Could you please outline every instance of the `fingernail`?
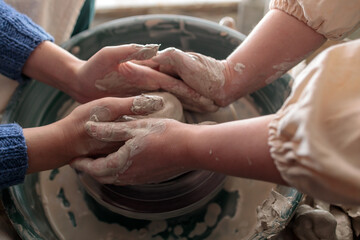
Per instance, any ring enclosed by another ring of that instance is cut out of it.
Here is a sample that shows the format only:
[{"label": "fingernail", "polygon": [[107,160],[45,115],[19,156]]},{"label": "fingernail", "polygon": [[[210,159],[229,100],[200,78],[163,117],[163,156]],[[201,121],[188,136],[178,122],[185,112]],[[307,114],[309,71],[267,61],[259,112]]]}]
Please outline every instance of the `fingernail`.
[{"label": "fingernail", "polygon": [[96,122],[103,121],[110,121],[111,119],[111,113],[109,109],[105,107],[99,106],[95,106],[91,111],[90,119],[88,120]]},{"label": "fingernail", "polygon": [[164,101],[162,97],[158,96],[142,94],[142,95],[135,97],[131,110],[134,114],[149,114],[157,111],[163,108],[164,106]]}]

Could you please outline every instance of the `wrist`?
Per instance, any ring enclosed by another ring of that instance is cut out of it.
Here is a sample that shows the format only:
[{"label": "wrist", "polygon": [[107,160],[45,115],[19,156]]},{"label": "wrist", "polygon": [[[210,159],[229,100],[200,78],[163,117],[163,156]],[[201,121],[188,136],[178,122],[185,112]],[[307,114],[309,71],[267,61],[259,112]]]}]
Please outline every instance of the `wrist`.
[{"label": "wrist", "polygon": [[234,64],[231,60],[227,59],[220,62],[224,67],[223,73],[225,81],[223,87],[219,88],[218,93],[214,99],[217,105],[224,107],[230,104],[234,101],[243,96],[247,94],[246,87],[244,87],[245,81],[244,82],[245,72],[245,65],[238,63]]},{"label": "wrist", "polygon": [[186,128],[182,132],[185,146],[185,155],[182,160],[188,168],[192,170],[199,169],[204,169],[203,162],[202,164],[203,158],[209,156],[209,150],[204,150],[204,148],[209,139],[204,138],[206,130],[209,127],[206,125],[201,125],[195,124],[197,125],[186,124]]},{"label": "wrist", "polygon": [[65,50],[53,43],[48,41],[44,41],[32,52],[25,64],[23,68],[23,73],[28,76],[44,83],[52,86],[68,93],[74,91],[73,88],[76,88],[76,82],[78,69],[82,66],[84,61],[77,58]]},{"label": "wrist", "polygon": [[39,127],[24,129],[24,135],[27,147],[28,159],[29,167],[27,172],[29,173],[42,171],[59,167],[67,163],[66,161],[68,152],[65,145],[64,135],[61,133],[61,129],[55,124],[50,124],[50,125]]},{"label": "wrist", "polygon": [[55,123],[59,131],[59,133],[62,137],[61,144],[63,150],[66,151],[66,157],[68,161],[70,161],[77,157],[88,155],[91,147],[84,143],[88,141],[85,140],[90,138],[85,131],[85,122],[80,121],[71,115],[70,115],[62,119]]},{"label": "wrist", "polygon": [[168,148],[171,154],[164,154],[168,157],[175,160],[173,164],[179,168],[183,168],[189,170],[194,170],[196,167],[193,160],[194,154],[194,147],[192,141],[191,141],[196,134],[196,129],[193,125],[189,124],[181,123],[182,122],[173,121],[168,127],[170,135],[167,134],[168,137],[164,138],[165,143],[163,143],[164,147],[168,143],[175,143],[175,145]]},{"label": "wrist", "polygon": [[223,106],[226,106],[236,100],[244,96],[249,93],[247,84],[248,85],[250,83],[248,75],[251,66],[246,66],[244,63],[240,62],[235,62],[228,58],[228,59],[224,60],[225,70],[224,69],[225,80],[226,78],[224,89],[226,92],[227,99]]},{"label": "wrist", "polygon": [[199,169],[211,171],[220,171],[223,167],[226,161],[224,157],[224,145],[229,139],[226,134],[222,134],[223,128],[219,127],[220,124],[210,125],[194,125],[189,139],[192,139],[192,142],[188,141],[189,147],[189,159],[194,169]]},{"label": "wrist", "polygon": [[66,93],[72,97],[77,101],[77,97],[81,92],[83,95],[84,88],[85,87],[80,84],[79,76],[78,78],[80,69],[85,63],[86,62],[76,58],[72,58],[70,61],[64,62],[64,72],[62,75],[61,73],[56,77],[56,81],[61,84],[56,88]]}]

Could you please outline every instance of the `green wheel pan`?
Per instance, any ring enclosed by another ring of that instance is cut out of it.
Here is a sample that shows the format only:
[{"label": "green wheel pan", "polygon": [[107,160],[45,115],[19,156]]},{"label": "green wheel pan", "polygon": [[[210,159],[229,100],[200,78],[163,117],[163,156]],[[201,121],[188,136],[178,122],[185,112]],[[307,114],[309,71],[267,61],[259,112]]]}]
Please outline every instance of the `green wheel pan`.
[{"label": "green wheel pan", "polygon": [[[174,47],[187,51],[194,51],[220,59],[224,59],[246,38],[243,34],[209,21],[196,18],[176,15],[148,15],[144,16],[138,16],[121,19],[106,23],[90,30],[78,34],[64,44],[64,48],[81,59],[87,59],[103,47],[130,43],[147,44],[153,43],[161,44],[161,48]],[[11,187],[2,191],[1,197],[9,217],[21,237],[26,240],[35,239],[58,239],[46,218],[43,207],[35,187],[38,181],[38,174],[27,175],[23,184]],[[3,117],[3,123],[16,122],[25,127],[39,126],[51,123],[58,119],[58,112],[65,102],[70,100],[69,96],[53,88],[36,81],[31,81],[18,88]],[[285,75],[271,84],[257,91],[249,96],[261,115],[273,113],[279,109],[290,92],[290,77]],[[284,210],[283,222],[281,224],[285,226],[293,214],[303,194],[291,188],[278,186],[276,190],[283,195],[291,199],[291,207]],[[255,235],[250,239],[265,239],[266,233]]]}]

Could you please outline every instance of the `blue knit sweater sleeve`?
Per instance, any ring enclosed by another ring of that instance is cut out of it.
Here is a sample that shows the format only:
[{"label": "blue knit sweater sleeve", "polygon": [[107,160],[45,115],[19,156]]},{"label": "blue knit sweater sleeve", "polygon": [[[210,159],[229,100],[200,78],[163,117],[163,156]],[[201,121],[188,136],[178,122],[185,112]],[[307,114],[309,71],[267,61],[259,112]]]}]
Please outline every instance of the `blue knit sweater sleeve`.
[{"label": "blue knit sweater sleeve", "polygon": [[24,179],[28,165],[27,149],[24,138],[22,128],[17,124],[4,124],[0,126],[0,189],[20,183],[24,182]]},{"label": "blue knit sweater sleeve", "polygon": [[42,42],[47,40],[53,41],[53,38],[40,27],[33,22],[30,18],[18,12],[7,4],[2,0],[0,0],[0,73],[10,78],[21,82],[28,78],[22,74],[22,69],[26,61],[34,49]]}]

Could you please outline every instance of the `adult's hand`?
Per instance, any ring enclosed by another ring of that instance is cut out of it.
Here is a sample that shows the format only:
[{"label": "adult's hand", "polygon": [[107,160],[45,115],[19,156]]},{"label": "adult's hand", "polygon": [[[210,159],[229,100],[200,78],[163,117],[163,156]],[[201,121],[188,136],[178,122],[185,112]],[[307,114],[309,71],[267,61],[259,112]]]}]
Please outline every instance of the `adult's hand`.
[{"label": "adult's hand", "polygon": [[73,161],[71,166],[79,170],[87,173],[100,182],[105,184],[130,185],[159,182],[163,181],[188,171],[199,169],[218,172],[229,175],[262,180],[282,184],[286,184],[282,179],[270,155],[267,141],[268,137],[268,125],[273,116],[269,115],[262,117],[212,125],[195,125],[182,123],[174,120],[150,118],[125,122],[102,122],[88,121],[86,125],[87,133],[98,140],[105,142],[121,143],[126,142],[118,150],[104,157],[81,157]]},{"label": "adult's hand", "polygon": [[168,119],[144,119],[135,121],[110,123],[102,122],[96,122],[90,121],[86,123],[88,134],[101,141],[108,142],[121,142],[126,141],[124,145],[117,151],[105,157],[95,158],[79,158],[72,162],[71,166],[79,170],[89,174],[98,181],[105,184],[128,185],[132,185],[159,182],[163,181],[187,171],[191,170],[190,164],[187,163],[187,145],[188,141],[186,135],[188,131],[183,126],[192,126]]},{"label": "adult's hand", "polygon": [[310,27],[298,18],[280,10],[274,9],[269,11],[243,42],[224,60],[218,60],[196,53],[185,53],[181,51],[170,48],[161,52],[154,58],[151,59],[152,63],[148,65],[156,68],[163,72],[178,76],[188,85],[203,95],[215,101],[218,106],[225,106],[237,99],[255,91],[269,84],[281,76],[325,42],[325,37]]},{"label": "adult's hand", "polygon": [[[175,48],[168,48],[159,52],[157,56],[148,61],[144,61],[143,64],[158,70],[171,76],[179,78],[185,82],[189,86],[194,89],[202,95],[215,101],[216,104],[220,106],[226,106],[231,100],[228,99],[232,97],[228,93],[227,89],[230,81],[232,72],[229,68],[228,64],[226,60],[217,60],[211,57],[203,55],[199,53],[185,52]],[[239,66],[239,70],[241,71],[241,66]]]}]

